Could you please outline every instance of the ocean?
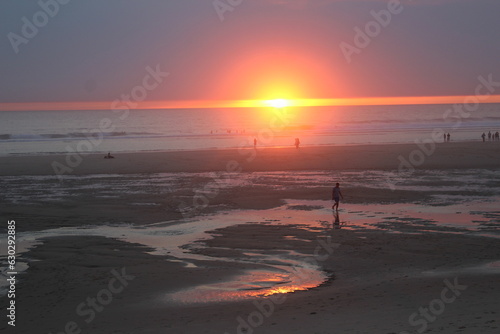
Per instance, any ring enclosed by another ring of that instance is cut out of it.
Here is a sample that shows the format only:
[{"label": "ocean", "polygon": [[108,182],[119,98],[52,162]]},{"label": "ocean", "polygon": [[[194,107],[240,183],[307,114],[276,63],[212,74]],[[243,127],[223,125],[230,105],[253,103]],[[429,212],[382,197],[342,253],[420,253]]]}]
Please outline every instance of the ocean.
[{"label": "ocean", "polygon": [[295,138],[300,138],[301,145],[337,145],[391,143],[411,143],[417,140],[431,139],[434,130],[450,132],[452,141],[481,140],[481,133],[500,131],[500,104],[483,104],[471,112],[453,110],[453,105],[360,106],[338,107],[319,107],[275,109],[252,109],[248,108],[232,109],[134,110],[116,113],[110,110],[75,111],[0,111],[0,155],[25,154],[49,154],[72,152],[125,152],[232,148],[253,146],[254,138],[259,146],[292,146]]}]

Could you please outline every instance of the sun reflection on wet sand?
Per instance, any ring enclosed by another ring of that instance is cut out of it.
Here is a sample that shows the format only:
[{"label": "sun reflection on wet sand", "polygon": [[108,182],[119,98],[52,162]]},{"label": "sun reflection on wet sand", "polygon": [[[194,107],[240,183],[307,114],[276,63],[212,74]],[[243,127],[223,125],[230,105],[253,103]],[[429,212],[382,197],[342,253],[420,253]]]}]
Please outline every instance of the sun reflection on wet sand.
[{"label": "sun reflection on wet sand", "polygon": [[186,304],[231,301],[271,296],[277,294],[281,294],[307,290],[319,286],[327,279],[326,275],[317,269],[307,269],[303,267],[300,270],[300,276],[289,268],[289,272],[277,273],[270,271],[259,271],[253,270],[232,278],[225,282],[203,285],[192,288],[179,291],[166,296],[166,301]]}]

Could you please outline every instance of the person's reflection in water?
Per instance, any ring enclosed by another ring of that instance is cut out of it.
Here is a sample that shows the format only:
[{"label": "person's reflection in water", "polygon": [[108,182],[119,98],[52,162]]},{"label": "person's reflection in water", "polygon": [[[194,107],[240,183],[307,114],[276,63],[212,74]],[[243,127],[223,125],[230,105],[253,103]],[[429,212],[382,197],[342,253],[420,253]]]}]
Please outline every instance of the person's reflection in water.
[{"label": "person's reflection in water", "polygon": [[334,219],[333,224],[333,229],[341,229],[344,224],[340,222],[339,213],[339,212],[335,210],[333,212]]}]

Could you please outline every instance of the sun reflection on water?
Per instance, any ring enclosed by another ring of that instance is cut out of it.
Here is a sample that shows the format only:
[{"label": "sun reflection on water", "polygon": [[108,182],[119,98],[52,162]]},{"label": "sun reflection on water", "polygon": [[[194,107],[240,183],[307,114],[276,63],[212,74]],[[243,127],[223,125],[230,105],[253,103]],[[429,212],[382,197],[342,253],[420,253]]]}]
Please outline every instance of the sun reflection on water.
[{"label": "sun reflection on water", "polygon": [[318,268],[300,268],[300,277],[291,266],[286,273],[278,273],[270,271],[262,270],[257,271],[253,270],[225,282],[203,285],[193,288],[179,291],[166,296],[168,301],[187,304],[232,301],[262,297],[266,297],[278,294],[283,294],[307,290],[318,286],[325,282],[328,277]]}]

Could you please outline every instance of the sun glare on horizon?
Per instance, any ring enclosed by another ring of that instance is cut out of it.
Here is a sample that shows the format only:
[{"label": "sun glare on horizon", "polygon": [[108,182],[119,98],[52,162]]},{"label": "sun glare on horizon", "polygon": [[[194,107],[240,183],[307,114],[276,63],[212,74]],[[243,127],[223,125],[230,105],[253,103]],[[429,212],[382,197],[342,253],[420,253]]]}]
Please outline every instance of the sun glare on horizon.
[{"label": "sun glare on horizon", "polygon": [[274,100],[269,100],[265,101],[267,105],[272,106],[270,107],[278,108],[278,109],[290,106],[290,101],[285,99],[272,99]]}]

